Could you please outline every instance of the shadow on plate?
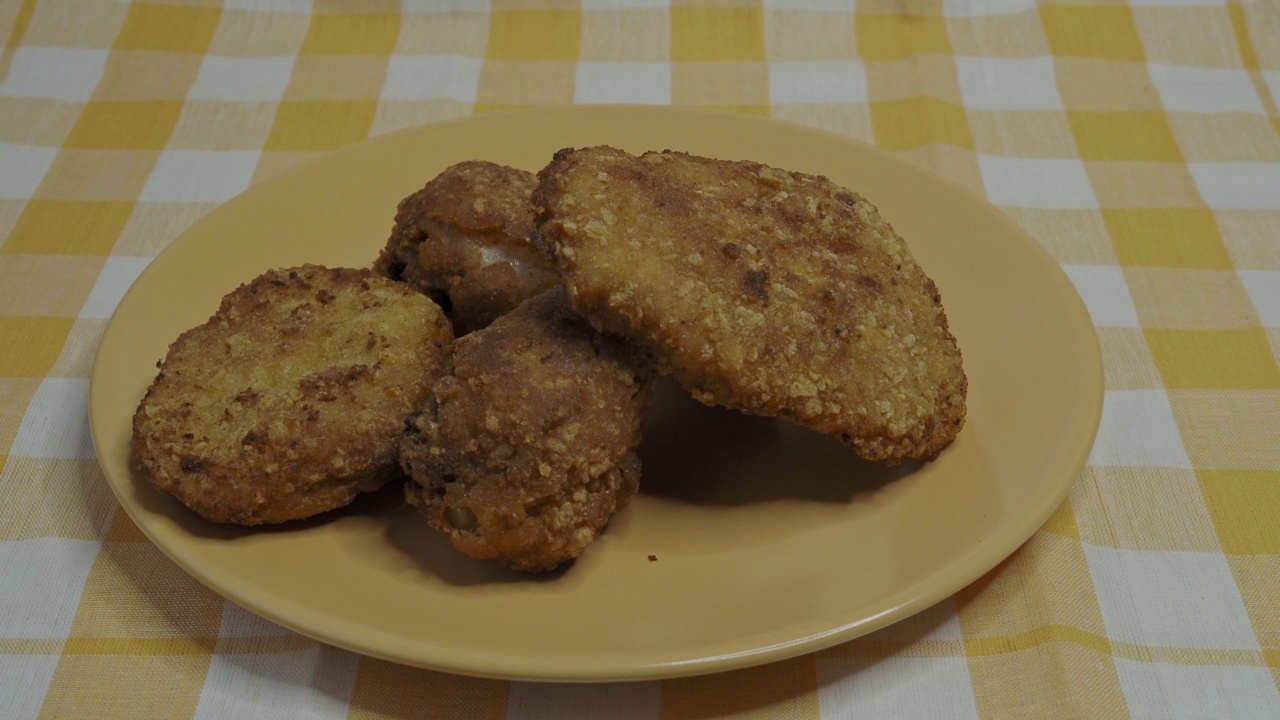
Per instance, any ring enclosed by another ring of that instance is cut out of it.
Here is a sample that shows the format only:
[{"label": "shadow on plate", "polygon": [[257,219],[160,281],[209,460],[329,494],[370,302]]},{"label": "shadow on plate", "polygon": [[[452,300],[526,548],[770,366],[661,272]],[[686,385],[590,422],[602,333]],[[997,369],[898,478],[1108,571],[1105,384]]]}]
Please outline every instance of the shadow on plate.
[{"label": "shadow on plate", "polygon": [[230,540],[251,536],[299,533],[348,518],[372,518],[386,516],[405,504],[402,483],[393,482],[376,491],[361,494],[349,505],[304,519],[269,525],[247,526],[210,522],[182,505],[178,500],[158,490],[135,470],[130,473],[137,490],[135,497],[138,505],[147,512],[168,517],[184,531],[194,536],[207,539]]},{"label": "shadow on plate", "polygon": [[405,506],[392,517],[386,526],[384,534],[387,542],[405,556],[412,559],[423,572],[451,585],[466,586],[503,583],[538,583],[558,580],[573,567],[574,561],[567,562],[553,571],[536,574],[521,573],[502,566],[495,562],[469,558],[453,548],[444,534],[433,529],[411,507]]},{"label": "shadow on plate", "polygon": [[641,493],[695,505],[730,506],[786,500],[801,500],[830,503],[847,503],[858,497],[871,494],[916,471],[923,463],[908,460],[893,467],[861,459],[837,440],[783,420],[746,415],[732,410],[702,405],[669,380],[659,381],[645,421],[645,436],[639,450],[642,466]]}]

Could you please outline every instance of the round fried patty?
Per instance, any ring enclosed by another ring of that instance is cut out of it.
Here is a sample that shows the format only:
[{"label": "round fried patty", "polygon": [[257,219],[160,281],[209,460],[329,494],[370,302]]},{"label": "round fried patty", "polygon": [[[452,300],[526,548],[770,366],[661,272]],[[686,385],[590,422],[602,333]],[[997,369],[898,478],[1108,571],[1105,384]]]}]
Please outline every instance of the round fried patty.
[{"label": "round fried patty", "polygon": [[841,439],[866,459],[931,458],[950,443],[964,422],[967,381],[937,290],[891,227],[867,200],[825,179],[755,163],[715,160],[669,151],[636,157],[606,146],[561,151],[542,172],[533,203],[540,208],[538,242],[553,253],[575,308],[603,330],[619,333],[653,354],[656,362],[701,401],[763,415],[779,415]]},{"label": "round fried patty", "polygon": [[528,239],[533,230],[533,212],[530,197],[537,180],[530,172],[482,161],[467,161],[450,167],[399,204],[392,233],[373,268],[382,275],[405,282],[428,294],[445,309],[458,336],[483,328],[524,301],[559,282],[547,259],[535,253]]},{"label": "round fried patty", "polygon": [[350,503],[359,494],[399,478],[398,443],[405,417],[420,406],[432,383],[440,376],[453,341],[449,325],[441,310],[426,296],[366,270],[334,269],[310,265],[270,271],[226,295],[213,318],[175,340],[134,416],[132,446],[136,465],[149,482],[212,521],[254,525],[303,518]]},{"label": "round fried patty", "polygon": [[526,573],[549,570],[582,553],[616,512],[627,505],[637,490],[641,464],[635,453],[650,385],[650,372],[633,348],[613,338],[604,338],[569,308],[562,288],[556,288],[526,302],[485,329],[457,341],[451,374],[438,381],[423,411],[411,417],[401,447],[401,462],[414,481],[407,486],[407,496],[433,527],[447,534],[454,547],[472,558],[493,559]]}]

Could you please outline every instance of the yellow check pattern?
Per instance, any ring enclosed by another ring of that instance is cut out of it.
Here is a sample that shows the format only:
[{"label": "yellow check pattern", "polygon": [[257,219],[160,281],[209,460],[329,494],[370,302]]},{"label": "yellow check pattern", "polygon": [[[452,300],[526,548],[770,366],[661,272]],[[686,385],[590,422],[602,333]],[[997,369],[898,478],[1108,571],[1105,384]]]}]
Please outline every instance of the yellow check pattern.
[{"label": "yellow check pattern", "polygon": [[[15,0],[0,8],[0,498],[0,718],[414,717],[839,718],[1280,717],[1280,5],[1264,0],[1085,2],[1018,0],[717,0],[667,0],[143,1]],[[1075,282],[1097,326],[1106,364],[1106,404],[1098,444],[1068,500],[1027,545],[976,583],[916,617],[859,640],[790,661],[738,672],[666,682],[584,686],[537,685],[462,678],[365,659],[297,636],[223,601],[164,558],[118,508],[96,466],[85,423],[87,379],[97,341],[117,301],[148,261],[201,215],[262,178],[324,152],[411,125],[520,106],[617,102],[706,107],[771,116],[869,141],[985,194],[1043,244]]]}]

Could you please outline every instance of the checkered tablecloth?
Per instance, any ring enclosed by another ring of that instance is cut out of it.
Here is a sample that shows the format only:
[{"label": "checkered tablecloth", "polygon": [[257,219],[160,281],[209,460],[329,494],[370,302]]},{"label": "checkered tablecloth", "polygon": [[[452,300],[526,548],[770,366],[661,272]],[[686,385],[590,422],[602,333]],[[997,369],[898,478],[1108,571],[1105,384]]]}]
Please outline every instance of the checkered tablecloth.
[{"label": "checkered tablecloth", "polygon": [[[1280,3],[1263,1],[803,0],[636,0],[172,1],[6,0],[0,8],[0,718],[508,717],[749,718],[1280,718]],[[787,662],[695,679],[579,686],[479,680],[398,666],[334,649],[276,627],[225,601],[186,575],[146,541],[116,503],[95,462],[86,422],[88,375],[98,339],[121,294],[159,251],[199,217],[256,181],[306,159],[399,128],[477,113],[538,105],[619,102],[721,108],[829,129],[882,147],[986,195],[1046,248],[1074,281],[1096,324],[1106,366],[1106,402],[1098,441],[1068,500],[1026,546],[974,584],[921,615],[864,638]]]}]

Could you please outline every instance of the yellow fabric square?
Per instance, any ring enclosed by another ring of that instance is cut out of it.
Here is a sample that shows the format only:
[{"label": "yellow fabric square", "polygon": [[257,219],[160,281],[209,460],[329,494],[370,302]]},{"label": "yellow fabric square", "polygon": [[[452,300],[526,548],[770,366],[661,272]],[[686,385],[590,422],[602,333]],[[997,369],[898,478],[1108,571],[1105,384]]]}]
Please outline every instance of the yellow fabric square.
[{"label": "yellow fabric square", "polygon": [[0,541],[16,541],[49,537],[67,538],[96,541],[102,537],[119,505],[109,485],[103,478],[96,460],[14,457],[6,464],[0,463],[0,492],[8,500],[0,505]]},{"label": "yellow fabric square", "polygon": [[346,14],[314,13],[300,52],[305,55],[388,55],[394,49],[400,33],[400,19],[398,14]]},{"label": "yellow fabric square", "polygon": [[[94,654],[76,654],[74,650],[86,651],[83,641],[71,641],[64,650],[47,689],[41,709],[42,717],[54,718],[83,717],[87,714],[102,718],[194,718],[211,659],[211,653],[169,652],[152,656],[114,653],[112,645],[100,644]],[[165,607],[181,605],[181,600],[172,596],[139,598],[139,602],[148,604],[165,603]],[[145,586],[146,580],[140,577],[120,580],[121,584]],[[86,590],[82,602],[92,598]]]},{"label": "yellow fabric square", "polygon": [[1073,130],[1081,158],[1085,160],[1127,160],[1181,163],[1184,159],[1164,113],[1157,111],[1100,112],[1068,111],[1067,115]]},{"label": "yellow fabric square", "polygon": [[39,193],[40,199],[59,200],[131,200],[137,197],[145,186],[159,156],[157,151],[96,150],[86,149],[64,149],[56,157],[41,183]]},{"label": "yellow fabric square", "polygon": [[1086,469],[1080,482],[1073,488],[1071,497],[1081,516],[1080,539],[1094,546],[1139,551],[1219,552],[1219,544],[1211,518],[1205,507],[1195,475],[1190,469],[1135,467],[1095,467]]},{"label": "yellow fabric square", "polygon": [[1259,317],[1238,273],[1233,269],[1214,270],[1155,267],[1126,267],[1123,273],[1141,325],[1146,328],[1209,329],[1249,328],[1259,325]]},{"label": "yellow fabric square", "polygon": [[1080,533],[1072,503],[1069,499],[1062,503],[1046,522],[1041,531],[1053,533],[1074,540],[1080,541]]},{"label": "yellow fabric square", "polygon": [[1161,389],[1163,383],[1141,328],[1101,327],[1096,329],[1102,352],[1105,388],[1112,390]]},{"label": "yellow fabric square", "polygon": [[289,101],[281,102],[273,125],[266,142],[264,149],[268,151],[320,151],[337,149],[367,139],[376,107],[376,101]]},{"label": "yellow fabric square", "polygon": [[571,62],[560,60],[530,60],[522,61],[488,59],[481,67],[477,93],[476,112],[480,112],[481,106],[492,108],[503,106],[531,106],[573,103],[576,65]]},{"label": "yellow fabric square", "polygon": [[1237,555],[1280,555],[1280,518],[1275,515],[1280,506],[1280,471],[1242,470],[1198,470],[1197,477],[1224,552]]},{"label": "yellow fabric square", "polygon": [[78,314],[96,281],[105,261],[103,257],[63,256],[36,254],[0,254],[0,309],[30,316],[54,316],[73,317]]},{"label": "yellow fabric square", "polygon": [[387,58],[372,56],[305,56],[298,59],[295,63],[288,87],[288,99],[293,100],[346,100],[365,99],[376,100],[380,93],[386,76]]},{"label": "yellow fabric square", "polygon": [[867,61],[900,59],[916,55],[929,54],[952,54],[952,48],[944,18],[909,15],[869,14],[858,14],[855,20],[855,29],[859,51],[863,60]]},{"label": "yellow fabric square", "polygon": [[774,717],[819,718],[815,657],[809,655],[767,665],[719,674],[664,681],[661,685],[662,706],[661,715],[662,720],[684,720],[694,718],[727,717],[758,717],[755,711],[766,706]]},{"label": "yellow fabric square", "polygon": [[488,58],[518,60],[578,60],[582,20],[580,11],[566,10],[499,10],[493,12],[490,19],[488,48],[486,54]]},{"label": "yellow fabric square", "polygon": [[351,693],[351,718],[454,717],[475,720],[504,720],[507,716],[509,683],[504,681],[466,677],[414,668],[369,657],[361,659]]},{"label": "yellow fabric square", "polygon": [[1040,12],[1049,46],[1054,55],[1098,58],[1142,62],[1145,58],[1142,42],[1138,34],[1132,13],[1125,5],[1055,5],[1040,6]]},{"label": "yellow fabric square", "polygon": [[1276,409],[1280,407],[1280,390],[1173,390],[1169,392],[1170,404],[1188,457],[1195,468],[1222,468],[1276,470],[1277,449],[1280,445],[1280,424],[1274,421]]},{"label": "yellow fabric square", "polygon": [[769,107],[769,90],[768,65],[762,62],[700,62],[696,63],[680,63],[673,65],[671,99],[673,105],[680,105],[729,109],[736,107]]},{"label": "yellow fabric square", "polygon": [[43,377],[56,360],[74,321],[74,318],[52,317],[20,317],[0,315],[0,338],[4,338],[6,349],[0,356],[0,376],[11,377]]},{"label": "yellow fabric square", "polygon": [[1280,389],[1280,370],[1270,348],[1268,337],[1262,327],[1248,329],[1200,330],[1149,329],[1144,331],[1154,359],[1168,389]]},{"label": "yellow fabric square", "polygon": [[1231,259],[1224,244],[1212,211],[1204,209],[1154,208],[1102,209],[1103,218],[1115,248],[1117,258],[1122,265],[1180,268],[1232,269]]},{"label": "yellow fabric square", "polygon": [[764,41],[764,19],[762,10],[751,8],[678,7],[671,10],[672,60],[677,62],[692,61],[761,61],[765,60]]},{"label": "yellow fabric square", "polygon": [[145,3],[133,3],[113,46],[122,49],[203,53],[208,47],[219,23],[221,11],[216,7]]},{"label": "yellow fabric square", "polygon": [[103,76],[94,91],[94,99],[100,101],[166,100],[185,97],[190,87],[197,78],[204,56],[200,54],[133,50],[114,50],[105,63]]},{"label": "yellow fabric square", "polygon": [[1025,636],[1000,640],[995,654],[976,657],[970,654],[967,665],[972,683],[976,716],[989,720],[1024,720],[1028,718],[1095,717],[1128,717],[1126,699],[1106,638],[1081,633],[1064,626],[1047,626]]},{"label": "yellow fabric square", "polygon": [[58,200],[33,200],[28,203],[9,237],[0,248],[0,254],[105,255],[110,253],[133,209],[135,203],[122,201],[83,202]]},{"label": "yellow fabric square", "polygon": [[765,43],[768,58],[772,61],[802,61],[859,59],[853,14],[800,10],[770,10],[765,29]]},{"label": "yellow fabric square", "polygon": [[582,22],[580,60],[585,61],[640,62],[667,62],[671,56],[671,22],[669,10],[664,8],[644,8],[624,10],[587,10],[582,13]]},{"label": "yellow fabric square", "polygon": [[170,135],[182,108],[182,100],[154,100],[150,101],[95,101],[87,104],[65,142],[65,147],[78,148],[156,150],[163,149]]},{"label": "yellow fabric square", "polygon": [[900,151],[932,144],[946,144],[972,150],[975,146],[963,106],[926,96],[911,99],[871,103],[871,113],[876,145],[889,150]]}]

